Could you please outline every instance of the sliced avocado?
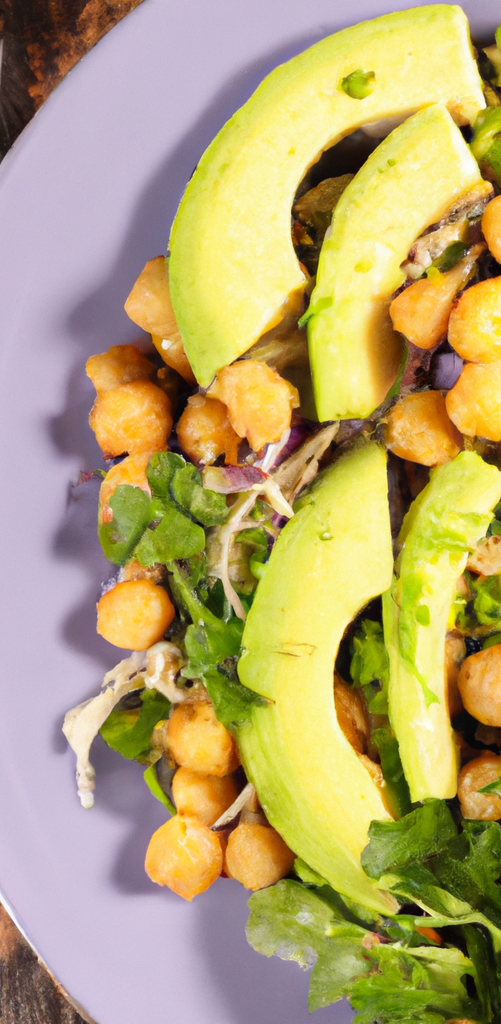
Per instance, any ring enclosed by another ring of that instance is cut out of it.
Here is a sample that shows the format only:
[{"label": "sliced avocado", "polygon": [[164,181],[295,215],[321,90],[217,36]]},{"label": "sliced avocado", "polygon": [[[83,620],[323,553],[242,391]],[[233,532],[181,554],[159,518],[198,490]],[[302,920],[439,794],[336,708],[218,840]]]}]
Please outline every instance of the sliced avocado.
[{"label": "sliced avocado", "polygon": [[375,783],[340,728],[334,707],[333,670],[339,644],[347,625],[367,602],[387,588],[391,580],[393,562],[387,491],[386,455],[373,441],[345,455],[319,477],[306,505],[287,523],[272,551],[266,575],[259,583],[243,634],[244,653],[238,665],[242,683],[270,701],[266,706],[253,706],[250,723],[240,728],[237,739],[245,770],[256,787],[264,812],[295,853],[342,894],[383,914],[395,910],[392,897],[374,887],[361,868],[360,859],[371,820],[390,818]]},{"label": "sliced avocado", "polygon": [[330,236],[326,236],[320,255],[316,283],[308,311],[308,339],[317,413],[321,421],[350,418],[363,419],[381,404],[397,376],[403,353],[403,340],[393,329],[389,311],[391,296],[404,283],[405,273],[401,267],[414,241],[427,227],[441,218],[456,198],[481,180],[478,166],[460,132],[444,106],[433,105],[417,113],[392,132],[371,155],[344,192],[334,212]]},{"label": "sliced avocado", "polygon": [[[438,3],[392,14],[351,27],[324,39],[285,64],[276,68],[222,129],[203,156],[185,192],[171,232],[170,287],[174,311],[190,363],[200,384],[207,386],[217,371],[250,348],[261,335],[281,319],[283,304],[293,292],[304,289],[305,279],[293,250],[291,235],[291,210],[296,190],[306,171],[326,149],[363,124],[390,117],[402,117],[430,103],[443,102],[460,125],[471,122],[485,105],[479,75],[473,56],[466,17],[459,7]],[[364,73],[372,88],[360,99],[349,87],[353,74]]]},{"label": "sliced avocado", "polygon": [[391,724],[399,743],[400,755],[413,802],[433,797],[447,799],[455,796],[457,787],[457,758],[448,709],[445,680],[445,640],[448,620],[456,583],[466,564],[468,553],[485,534],[492,518],[492,510],[501,497],[501,473],[474,452],[462,452],[452,461],[432,471],[429,483],[413,503],[404,521],[399,539],[401,550],[392,587],[383,597],[384,634],[390,662],[389,703]]}]

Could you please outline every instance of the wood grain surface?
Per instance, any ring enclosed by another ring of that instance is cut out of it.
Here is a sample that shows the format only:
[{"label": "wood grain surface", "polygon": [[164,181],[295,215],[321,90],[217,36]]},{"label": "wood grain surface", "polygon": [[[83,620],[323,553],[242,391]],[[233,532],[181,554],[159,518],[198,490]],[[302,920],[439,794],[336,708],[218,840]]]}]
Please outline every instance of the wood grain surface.
[{"label": "wood grain surface", "polygon": [[[2,48],[0,72],[0,159],[4,156],[21,131],[61,79],[88,50],[141,0],[0,0],[0,36]],[[5,910],[0,905],[0,1024],[87,1024],[84,1018],[70,1005],[64,993],[41,963],[13,923]]]}]

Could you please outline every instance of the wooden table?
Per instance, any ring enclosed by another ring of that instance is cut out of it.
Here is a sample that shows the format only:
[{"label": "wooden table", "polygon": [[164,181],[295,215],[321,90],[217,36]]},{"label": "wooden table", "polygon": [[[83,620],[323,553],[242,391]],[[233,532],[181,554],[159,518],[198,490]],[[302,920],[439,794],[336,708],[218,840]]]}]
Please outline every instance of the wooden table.
[{"label": "wooden table", "polygon": [[[0,36],[3,45],[0,86],[0,160],[21,131],[61,79],[88,50],[141,0],[0,0]],[[84,1024],[84,1020],[72,1006],[21,935],[4,909],[0,907],[0,1024]]]}]

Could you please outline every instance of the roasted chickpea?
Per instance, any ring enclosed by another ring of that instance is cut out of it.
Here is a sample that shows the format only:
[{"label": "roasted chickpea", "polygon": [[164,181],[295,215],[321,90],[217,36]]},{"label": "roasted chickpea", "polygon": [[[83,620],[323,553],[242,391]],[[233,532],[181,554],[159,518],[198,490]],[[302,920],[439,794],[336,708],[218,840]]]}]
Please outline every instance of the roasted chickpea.
[{"label": "roasted chickpea", "polygon": [[369,734],[369,724],[360,693],[349,685],[336,673],[334,679],[334,695],[336,715],[339,725],[350,744],[359,754],[366,754]]},{"label": "roasted chickpea", "polygon": [[188,383],[192,386],[196,384],[196,379],[189,363],[179,331],[173,331],[168,338],[164,338],[160,335],[155,334],[151,334],[152,342],[167,366],[173,369]]},{"label": "roasted chickpea", "polygon": [[196,818],[183,815],[178,813],[158,829],[151,838],[145,858],[145,869],[150,879],[160,885],[164,885],[188,901],[208,889],[221,873],[223,864],[223,851],[218,835],[210,830],[204,823]]},{"label": "roasted chickpea", "polygon": [[168,274],[168,260],[160,256],[147,262],[143,270],[137,279],[125,303],[125,311],[132,321],[152,335],[152,341],[165,363],[174,369],[191,385],[195,384],[195,378],[187,357],[171,303]]},{"label": "roasted chickpea", "polygon": [[461,433],[467,436],[479,436],[496,442],[501,440],[501,361],[484,366],[471,363],[465,365],[459,379],[446,396],[446,406],[448,415]]},{"label": "roasted chickpea", "polygon": [[259,452],[265,444],[278,441],[284,432],[290,427],[292,410],[300,405],[297,389],[265,363],[251,360],[243,360],[224,367],[217,375],[208,392],[211,397],[218,399],[227,406],[230,423],[240,437],[246,437],[254,451]]},{"label": "roasted chickpea", "polygon": [[480,540],[475,549],[469,556],[466,568],[474,572],[485,576],[494,575],[501,571],[501,536],[497,535],[492,535]]},{"label": "roasted chickpea", "polygon": [[134,454],[160,451],[166,448],[173,422],[169,400],[166,394],[152,382],[144,380],[137,380],[111,389],[96,399],[89,416],[89,423],[104,454],[113,457],[125,453]]},{"label": "roasted chickpea", "polygon": [[110,347],[107,352],[91,356],[86,362],[86,372],[94,385],[98,394],[101,395],[115,387],[139,379],[149,379],[155,372],[155,367],[134,345],[120,345]]},{"label": "roasted chickpea", "polygon": [[466,658],[461,667],[457,682],[460,694],[465,708],[475,719],[485,725],[501,727],[501,644],[496,644]]},{"label": "roasted chickpea", "polygon": [[498,362],[501,358],[501,276],[482,281],[463,292],[453,309],[449,320],[448,337],[449,343],[462,358],[471,362],[486,363]]},{"label": "roasted chickpea", "polygon": [[466,818],[480,820],[496,820],[501,818],[501,798],[493,793],[480,793],[479,790],[488,784],[497,780],[501,774],[501,757],[490,753],[476,758],[463,766],[459,774],[458,783],[458,795],[460,802],[462,815]]},{"label": "roasted chickpea", "polygon": [[481,225],[483,233],[490,251],[497,261],[501,263],[501,196],[497,196],[487,204],[482,217]]},{"label": "roasted chickpea", "polygon": [[197,772],[185,767],[179,767],[172,780],[172,791],[177,811],[183,815],[195,816],[209,826],[213,825],[218,819],[231,805],[237,797],[237,789],[234,781],[231,776],[220,777]]},{"label": "roasted chickpea", "polygon": [[385,442],[390,450],[400,458],[427,466],[441,465],[453,459],[462,448],[462,438],[447,414],[445,399],[440,391],[425,391],[408,395],[392,407],[386,417],[384,432]]},{"label": "roasted chickpea", "polygon": [[196,463],[211,464],[220,456],[224,454],[226,464],[237,464],[240,439],[230,423],[226,406],[216,399],[197,394],[190,397],[177,425],[177,437],[184,454]]},{"label": "roasted chickpea", "polygon": [[112,521],[113,513],[109,505],[109,501],[118,485],[130,485],[139,487],[150,494],[150,490],[146,475],[146,469],[151,455],[150,451],[128,456],[109,470],[102,482],[99,494],[99,516],[102,523]]},{"label": "roasted chickpea", "polygon": [[432,276],[418,280],[400,292],[390,305],[390,314],[395,330],[399,331],[412,343],[424,350],[432,349],[446,334],[455,295],[464,285],[471,274],[472,259],[466,259],[457,264],[453,269],[443,274],[436,271]]},{"label": "roasted chickpea", "polygon": [[217,719],[212,704],[204,701],[191,704],[182,704],[175,708],[169,720],[167,736],[170,755],[179,765],[206,774],[221,777],[231,774],[240,763],[234,740],[229,733]]},{"label": "roasted chickpea", "polygon": [[446,690],[449,712],[451,719],[455,718],[463,711],[463,706],[458,687],[458,678],[461,665],[466,656],[466,645],[463,637],[447,636],[445,643],[445,670]]},{"label": "roasted chickpea", "polygon": [[229,835],[225,859],[225,870],[228,876],[238,880],[246,889],[257,890],[273,884],[282,878],[291,870],[295,856],[286,845],[279,834],[269,826],[247,822],[238,825]]},{"label": "roasted chickpea", "polygon": [[120,648],[138,651],[145,650],[161,639],[173,619],[175,611],[171,601],[165,590],[149,579],[138,579],[119,583],[103,595],[97,605],[97,632],[111,643]]}]

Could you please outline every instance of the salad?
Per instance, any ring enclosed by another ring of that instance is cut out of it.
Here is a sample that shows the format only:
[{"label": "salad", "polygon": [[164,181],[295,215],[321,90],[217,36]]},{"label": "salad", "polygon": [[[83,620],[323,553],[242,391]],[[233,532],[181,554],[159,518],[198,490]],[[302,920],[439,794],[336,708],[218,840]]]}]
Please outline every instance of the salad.
[{"label": "salad", "polygon": [[390,14],[331,35],[273,72],[209,145],[187,187],[172,228],[169,255],[149,260],[124,303],[129,317],[151,337],[151,346],[122,344],[90,357],[85,368],[97,392],[89,420],[106,462],[78,486],[99,479],[98,538],[113,568],[97,604],[97,631],[123,654],[95,697],[67,712],[63,730],[77,757],[77,789],[83,808],[92,808],[96,781],[90,755],[97,733],[119,755],[144,765],[145,793],[164,805],[167,820],[145,843],[145,870],[151,880],[191,902],[223,875],[252,891],[247,936],[254,949],[310,968],[309,1009],[349,997],[359,1024],[501,1022],[501,30],[492,46],[473,51],[465,14],[456,5],[438,4]]}]

